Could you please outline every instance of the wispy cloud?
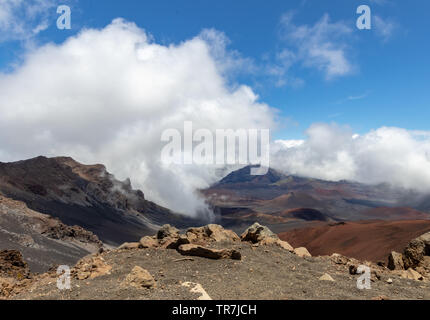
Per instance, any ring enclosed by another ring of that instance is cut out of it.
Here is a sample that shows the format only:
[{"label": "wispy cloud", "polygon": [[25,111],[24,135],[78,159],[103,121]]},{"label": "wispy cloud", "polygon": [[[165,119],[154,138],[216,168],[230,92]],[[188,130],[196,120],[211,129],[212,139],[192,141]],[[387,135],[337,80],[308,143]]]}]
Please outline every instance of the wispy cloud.
[{"label": "wispy cloud", "polygon": [[345,98],[338,101],[337,103],[340,104],[350,101],[361,100],[367,98],[370,94],[371,92],[369,91],[367,91],[361,94],[355,95],[350,95]]},{"label": "wispy cloud", "polygon": [[33,37],[49,27],[50,21],[49,19],[55,11],[49,10],[55,7],[55,0],[0,0],[0,42],[11,40],[27,40]]},{"label": "wispy cloud", "polygon": [[384,19],[379,16],[375,15],[373,18],[373,22],[375,31],[377,35],[381,37],[384,41],[388,41],[391,37],[393,33],[396,28],[396,24],[392,21],[388,19]]},{"label": "wispy cloud", "polygon": [[329,80],[340,76],[344,76],[353,72],[354,67],[347,55],[348,45],[348,40],[352,30],[344,21],[331,22],[328,14],[323,15],[323,17],[313,25],[296,25],[293,23],[294,13],[288,12],[281,17],[281,38],[292,48],[287,48],[293,52],[295,58],[294,62],[299,62],[304,66],[310,68],[315,68],[324,73],[326,79]]}]

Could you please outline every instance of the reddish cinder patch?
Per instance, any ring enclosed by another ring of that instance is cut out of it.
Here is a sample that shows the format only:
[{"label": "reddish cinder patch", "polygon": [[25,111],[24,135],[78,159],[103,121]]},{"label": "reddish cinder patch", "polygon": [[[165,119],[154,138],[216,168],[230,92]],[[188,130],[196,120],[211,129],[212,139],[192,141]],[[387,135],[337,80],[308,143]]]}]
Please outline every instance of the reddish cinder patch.
[{"label": "reddish cinder patch", "polygon": [[385,207],[378,207],[380,208],[375,208],[367,210],[362,213],[364,220],[366,216],[367,217],[375,219],[403,220],[413,220],[428,219],[429,215],[428,214],[411,208],[403,207],[397,207],[393,208]]},{"label": "reddish cinder patch", "polygon": [[381,261],[386,261],[388,255],[392,250],[402,252],[404,247],[413,239],[425,233],[430,231],[430,220],[415,220],[385,221],[371,220],[369,221],[348,222],[341,224],[328,224],[321,226],[310,228],[297,229],[279,234],[280,239],[288,242],[294,247],[306,247],[313,256],[322,255],[329,255],[336,253],[362,260],[367,260],[376,262]]}]

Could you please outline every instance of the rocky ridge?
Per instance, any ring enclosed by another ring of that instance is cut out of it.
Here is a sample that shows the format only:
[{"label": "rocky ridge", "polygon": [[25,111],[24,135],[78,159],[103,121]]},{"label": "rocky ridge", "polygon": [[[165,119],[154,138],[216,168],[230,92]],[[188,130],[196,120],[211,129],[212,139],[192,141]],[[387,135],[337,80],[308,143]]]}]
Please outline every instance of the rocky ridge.
[{"label": "rocky ridge", "polygon": [[[421,242],[425,244],[424,250],[407,256],[416,259],[406,273],[391,270],[382,263],[378,264],[360,261],[337,254],[312,258],[305,248],[293,248],[286,242],[281,240],[267,228],[256,223],[250,227],[240,236],[217,225],[209,225],[198,228],[190,228],[183,233],[169,225],[165,225],[153,237],[145,236],[138,242],[122,244],[119,248],[90,255],[80,260],[72,269],[72,284],[70,289],[62,291],[56,287],[56,280],[58,276],[54,271],[36,276],[26,285],[26,289],[8,296],[14,299],[211,299],[423,299],[430,299],[429,283],[430,275],[425,269],[417,269],[428,259],[427,244],[427,235],[412,241],[406,252],[410,252],[410,248],[422,248]],[[360,264],[369,267],[371,280],[371,289],[358,290],[357,284],[360,274]],[[420,278],[414,276],[421,271]]]},{"label": "rocky ridge", "polygon": [[96,235],[78,226],[69,226],[64,224],[58,219],[42,213],[29,209],[25,203],[8,198],[0,194],[0,248],[5,248],[17,250],[21,252],[33,272],[45,272],[55,264],[67,264],[74,263],[82,257],[98,251],[103,245]]}]

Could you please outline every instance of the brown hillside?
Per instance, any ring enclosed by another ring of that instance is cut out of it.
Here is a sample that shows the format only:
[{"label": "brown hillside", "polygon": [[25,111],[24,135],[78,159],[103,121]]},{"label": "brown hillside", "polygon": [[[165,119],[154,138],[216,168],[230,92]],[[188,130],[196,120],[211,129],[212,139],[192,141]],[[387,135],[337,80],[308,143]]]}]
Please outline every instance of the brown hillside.
[{"label": "brown hillside", "polygon": [[386,261],[388,255],[392,250],[401,252],[411,239],[430,231],[430,220],[403,220],[401,221],[370,221],[348,222],[344,224],[329,224],[322,226],[310,228],[298,229],[279,234],[281,239],[289,242],[292,246],[297,247],[303,246],[307,248],[312,255],[329,255],[336,253],[362,260],[379,261]]}]

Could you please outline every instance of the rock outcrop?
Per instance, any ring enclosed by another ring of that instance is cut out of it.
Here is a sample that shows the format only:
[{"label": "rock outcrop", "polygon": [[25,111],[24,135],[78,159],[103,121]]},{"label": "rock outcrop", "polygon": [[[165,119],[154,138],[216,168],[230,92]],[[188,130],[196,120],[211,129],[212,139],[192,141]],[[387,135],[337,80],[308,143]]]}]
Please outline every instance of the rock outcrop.
[{"label": "rock outcrop", "polygon": [[80,260],[72,270],[71,272],[72,276],[79,280],[92,279],[105,275],[110,274],[111,270],[112,270],[112,266],[108,265],[105,261],[100,255],[95,255],[97,256],[92,256],[86,257]]},{"label": "rock outcrop", "polygon": [[429,233],[424,234],[417,238],[411,241],[405,249],[403,255],[403,257],[405,268],[415,268],[422,264],[425,256],[430,256],[430,231]]},{"label": "rock outcrop", "polygon": [[19,293],[22,290],[27,287],[31,280],[31,274],[27,263],[23,260],[23,256],[19,251],[13,250],[4,250],[0,252],[0,299],[9,297],[11,295]]},{"label": "rock outcrop", "polygon": [[46,272],[52,265],[59,264],[73,265],[81,258],[91,253],[97,252],[103,245],[95,234],[78,226],[70,226],[66,225],[59,220],[48,215],[29,209],[25,203],[11,199],[0,194],[0,248],[14,249],[22,253],[24,259],[27,261],[32,272]]},{"label": "rock outcrop", "polygon": [[[95,234],[100,240],[109,245],[116,246],[124,242],[137,241],[141,236],[155,234],[157,226],[168,223],[173,224],[182,228],[204,224],[201,220],[184,217],[145,199],[143,191],[133,189],[130,180],[121,181],[117,179],[101,164],[88,165],[82,164],[68,157],[37,157],[32,159],[17,162],[5,163],[0,162],[0,193],[11,199],[18,199],[23,202],[31,209],[59,219],[67,226],[77,225]],[[54,228],[45,232],[53,237],[59,238],[70,235],[77,235],[82,232],[73,227],[64,229]],[[0,229],[2,224],[0,220]]]},{"label": "rock outcrop", "polygon": [[189,244],[206,245],[212,243],[227,243],[241,241],[237,234],[230,230],[225,230],[221,225],[210,224],[206,226],[186,229],[188,230],[182,235],[178,229],[169,225],[163,225],[159,230],[155,236],[148,236],[142,237],[138,243],[124,243],[118,248],[123,249],[152,248],[173,249],[177,249],[182,245]]},{"label": "rock outcrop", "polygon": [[19,251],[13,250],[2,250],[0,253],[0,276],[5,277],[11,277],[15,278],[20,279],[28,278],[30,274],[30,271],[27,263],[23,260],[23,256]]},{"label": "rock outcrop", "polygon": [[225,230],[222,226],[214,224],[210,224],[203,227],[195,228],[191,228],[187,230],[186,235],[190,242],[193,243],[218,242],[228,242],[241,241],[237,234],[230,230]]},{"label": "rock outcrop", "polygon": [[430,277],[430,231],[410,241],[408,245],[405,248],[402,254],[395,252],[391,252],[388,258],[388,268],[391,270],[398,271],[401,276],[408,279],[417,280],[423,280]]},{"label": "rock outcrop", "polygon": [[[189,233],[182,234],[166,226],[161,229],[163,236],[143,237],[138,243],[126,244],[121,248],[109,250],[88,256],[80,260],[72,270],[71,288],[67,290],[59,290],[56,286],[57,275],[54,269],[50,273],[39,275],[18,281],[12,278],[0,278],[0,294],[3,298],[30,299],[36,298],[49,299],[225,299],[277,299],[281,297],[292,299],[371,299],[377,295],[392,299],[430,299],[429,286],[425,274],[417,269],[424,264],[421,260],[418,267],[405,270],[391,270],[381,264],[358,260],[341,255],[310,257],[305,248],[296,248],[294,253],[278,244],[277,238],[267,232],[268,237],[259,237],[260,242],[238,241],[236,237],[213,236],[214,232],[227,236],[222,227],[213,225],[195,229]],[[370,271],[371,290],[357,291],[357,284],[363,274]],[[17,261],[16,265],[25,268],[25,264],[15,252],[6,261]],[[166,247],[167,243],[180,245],[176,248]],[[189,234],[198,234],[198,241]],[[194,243],[178,244],[185,240]],[[217,230],[209,234],[208,229]],[[394,259],[400,256],[393,254]]]}]

